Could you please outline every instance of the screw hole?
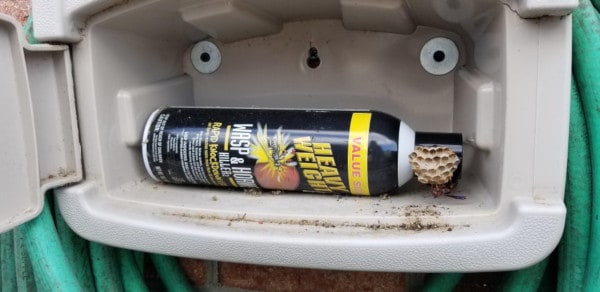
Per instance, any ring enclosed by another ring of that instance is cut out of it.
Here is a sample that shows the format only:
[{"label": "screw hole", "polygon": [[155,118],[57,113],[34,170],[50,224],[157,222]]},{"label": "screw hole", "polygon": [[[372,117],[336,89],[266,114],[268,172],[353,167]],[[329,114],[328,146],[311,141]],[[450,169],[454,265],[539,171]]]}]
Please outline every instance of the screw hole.
[{"label": "screw hole", "polygon": [[209,54],[205,52],[200,55],[200,60],[203,62],[209,62],[211,58]]},{"label": "screw hole", "polygon": [[317,68],[320,64],[320,59],[318,55],[318,51],[317,48],[313,47],[312,46],[309,50],[309,56],[307,60],[307,66],[313,69]]},{"label": "screw hole", "polygon": [[445,57],[446,57],[444,52],[439,50],[437,51],[435,51],[433,55],[433,59],[437,62],[441,62],[444,61]]}]

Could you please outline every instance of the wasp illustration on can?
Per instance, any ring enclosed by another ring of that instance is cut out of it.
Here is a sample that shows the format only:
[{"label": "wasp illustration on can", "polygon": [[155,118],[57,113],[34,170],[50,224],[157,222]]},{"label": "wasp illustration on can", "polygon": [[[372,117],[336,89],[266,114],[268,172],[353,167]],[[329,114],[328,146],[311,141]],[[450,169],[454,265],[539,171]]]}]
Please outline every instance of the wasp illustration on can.
[{"label": "wasp illustration on can", "polygon": [[256,159],[256,163],[253,171],[258,184],[264,188],[282,190],[293,190],[297,189],[300,182],[300,174],[296,168],[297,162],[293,160],[295,156],[295,149],[290,144],[290,136],[282,133],[282,127],[279,127],[276,132],[272,137],[268,137],[267,124],[263,128],[259,122],[257,128],[257,133],[252,137],[251,150],[249,157]]}]

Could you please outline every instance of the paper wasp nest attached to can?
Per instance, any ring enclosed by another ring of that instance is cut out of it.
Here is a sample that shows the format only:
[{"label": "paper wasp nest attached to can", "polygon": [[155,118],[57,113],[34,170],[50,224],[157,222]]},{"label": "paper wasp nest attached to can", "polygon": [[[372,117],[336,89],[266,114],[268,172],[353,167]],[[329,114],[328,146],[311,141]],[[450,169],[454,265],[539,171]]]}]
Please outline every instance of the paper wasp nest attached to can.
[{"label": "paper wasp nest attached to can", "polygon": [[439,185],[449,183],[452,179],[454,171],[455,171],[460,163],[460,158],[452,151],[447,147],[431,147],[417,146],[414,151],[409,156],[409,161],[412,169],[421,183],[426,184]]}]

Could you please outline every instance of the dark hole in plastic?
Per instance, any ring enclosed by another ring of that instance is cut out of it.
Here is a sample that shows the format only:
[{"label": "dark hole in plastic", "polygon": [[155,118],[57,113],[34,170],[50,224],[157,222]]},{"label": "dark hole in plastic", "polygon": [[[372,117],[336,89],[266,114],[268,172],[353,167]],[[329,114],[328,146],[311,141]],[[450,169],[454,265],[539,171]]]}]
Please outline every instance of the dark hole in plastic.
[{"label": "dark hole in plastic", "polygon": [[437,50],[439,51],[435,51],[433,55],[433,59],[437,62],[442,62],[445,58],[445,53],[443,51]]},{"label": "dark hole in plastic", "polygon": [[210,61],[211,57],[209,56],[211,55],[205,52],[200,55],[200,59],[202,62],[206,62]]},{"label": "dark hole in plastic", "polygon": [[317,68],[320,64],[320,59],[318,55],[318,51],[315,47],[311,47],[309,50],[309,56],[307,60],[307,66],[314,69],[315,68]]}]

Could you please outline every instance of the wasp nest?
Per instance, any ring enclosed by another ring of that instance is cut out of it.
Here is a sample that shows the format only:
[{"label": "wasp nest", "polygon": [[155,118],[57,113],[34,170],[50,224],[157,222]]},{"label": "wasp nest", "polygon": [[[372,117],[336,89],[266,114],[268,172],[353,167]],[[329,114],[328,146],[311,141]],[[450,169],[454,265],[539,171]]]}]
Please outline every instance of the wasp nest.
[{"label": "wasp nest", "polygon": [[456,153],[452,151],[447,147],[431,147],[417,146],[415,150],[409,156],[409,160],[411,167],[418,179],[418,181],[424,184],[439,185],[446,184],[452,181],[452,177],[454,172],[460,164],[460,160]]}]

